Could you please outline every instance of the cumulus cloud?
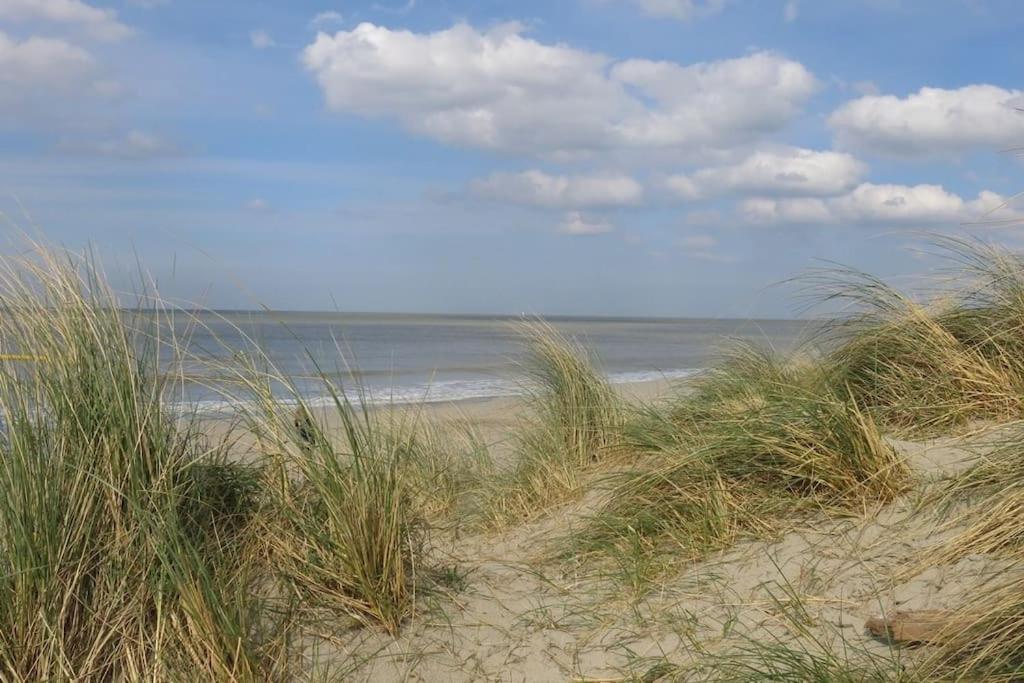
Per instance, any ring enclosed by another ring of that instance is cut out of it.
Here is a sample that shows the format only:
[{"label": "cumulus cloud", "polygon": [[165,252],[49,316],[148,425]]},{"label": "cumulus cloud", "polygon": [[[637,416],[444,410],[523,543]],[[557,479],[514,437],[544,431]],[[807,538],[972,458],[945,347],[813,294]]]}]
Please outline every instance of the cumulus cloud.
[{"label": "cumulus cloud", "polygon": [[940,155],[964,151],[973,148],[993,149],[1017,145],[1024,139],[1024,114],[1017,109],[1024,106],[1024,91],[1008,90],[992,85],[970,85],[957,89],[924,88],[903,98],[890,95],[868,95],[844,104],[829,117],[829,124],[836,134],[838,143],[846,147],[861,147],[888,154],[912,156]]},{"label": "cumulus cloud", "polygon": [[351,30],[319,35],[303,52],[303,61],[323,90],[328,108],[336,112],[395,119],[411,131],[446,143],[548,157],[570,157],[602,151],[643,150],[695,151],[736,145],[780,128],[796,116],[817,85],[814,77],[802,64],[765,51],[734,59],[688,65],[673,62],[636,59],[616,62],[602,55],[560,44],[544,44],[524,36],[520,24],[507,24],[482,32],[462,23],[436,33],[417,33],[364,23]]},{"label": "cumulus cloud", "polygon": [[78,0],[0,0],[0,19],[11,21],[43,21],[76,25],[81,26],[93,36],[102,40],[120,40],[132,34],[132,30],[119,21],[114,10],[97,8]]},{"label": "cumulus cloud", "polygon": [[75,89],[83,85],[83,80],[89,76],[94,68],[94,60],[88,52],[64,40],[33,37],[20,42],[0,31],[0,82],[8,87],[0,88],[0,101],[28,96],[35,92]]},{"label": "cumulus cloud", "polygon": [[755,152],[735,165],[704,169],[689,175],[675,175],[667,178],[665,184],[672,193],[683,199],[693,200],[728,194],[784,195],[827,196],[840,194],[854,188],[867,172],[867,165],[846,153],[798,148],[786,148],[781,150]]},{"label": "cumulus cloud", "polygon": [[550,175],[538,170],[529,170],[518,173],[496,173],[484,179],[471,182],[471,191],[477,196],[496,201],[550,208],[573,208],[621,206],[638,204],[643,196],[643,188],[635,179],[624,175]]},{"label": "cumulus cloud", "polygon": [[[741,214],[754,223],[774,223],[896,225],[924,226],[982,220],[991,212],[1005,203],[1005,198],[993,192],[983,191],[974,199],[965,199],[937,185],[924,184],[913,186],[863,183],[847,194],[827,199],[809,198],[776,199],[760,197],[744,200],[740,205]],[[1005,214],[992,216],[1001,219]]]},{"label": "cumulus cloud", "polygon": [[613,231],[614,227],[611,222],[603,218],[588,216],[578,211],[571,211],[566,213],[564,219],[559,228],[559,231],[566,234],[577,236],[582,236],[606,234]]},{"label": "cumulus cloud", "polygon": [[648,15],[656,17],[665,17],[683,21],[686,21],[698,16],[712,14],[720,12],[726,4],[726,0],[632,0],[632,2]]}]

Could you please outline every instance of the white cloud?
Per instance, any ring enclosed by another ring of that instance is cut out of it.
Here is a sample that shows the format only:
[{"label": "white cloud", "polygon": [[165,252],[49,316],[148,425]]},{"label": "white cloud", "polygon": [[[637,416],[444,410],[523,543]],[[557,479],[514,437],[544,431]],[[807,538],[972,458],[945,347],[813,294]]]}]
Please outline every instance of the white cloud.
[{"label": "white cloud", "polygon": [[115,10],[97,8],[78,0],[0,0],[0,19],[12,21],[44,21],[77,25],[82,27],[95,37],[102,40],[119,40],[132,34],[132,30],[118,20]]},{"label": "white cloud", "polygon": [[584,215],[584,214],[578,211],[571,211],[566,213],[563,221],[559,229],[563,233],[576,236],[581,236],[605,234],[614,231],[614,226],[606,219]]},{"label": "white cloud", "polygon": [[331,10],[320,12],[314,16],[310,23],[311,26],[315,28],[319,28],[334,24],[340,24],[343,20],[343,15],[339,12]]},{"label": "white cloud", "polygon": [[249,36],[251,46],[256,49],[266,49],[275,46],[276,43],[267,31],[261,29],[251,30]]},{"label": "white cloud", "polygon": [[83,153],[128,160],[141,160],[175,156],[181,155],[181,149],[156,135],[139,130],[133,130],[120,137],[114,138],[93,143],[80,144],[64,142],[59,145],[61,149],[71,152]]},{"label": "white cloud", "polygon": [[787,1],[784,7],[784,18],[787,23],[792,23],[799,17],[799,4],[798,0],[787,0]]},{"label": "white cloud", "polygon": [[482,33],[463,23],[435,33],[421,34],[363,23],[352,30],[329,35],[322,33],[304,50],[303,61],[322,87],[329,109],[338,112],[397,119],[409,130],[447,143],[564,159],[598,151],[653,150],[700,152],[709,148],[730,147],[779,129],[796,116],[816,87],[816,80],[802,65],[773,53],[762,52],[735,59],[689,65],[638,59],[616,62],[602,55],[559,44],[544,44],[524,36],[520,24],[505,24]]},{"label": "white cloud", "polygon": [[[904,225],[924,226],[984,220],[989,212],[995,210],[1005,202],[1005,198],[993,192],[983,191],[974,200],[967,200],[936,185],[923,184],[914,186],[863,183],[847,194],[829,199],[810,198],[776,199],[755,197],[740,203],[741,214],[754,223],[810,223],[823,224]],[[992,214],[991,219],[1006,218],[1006,212]]]},{"label": "white cloud", "polygon": [[0,83],[10,87],[0,88],[0,102],[32,95],[33,93],[72,90],[80,87],[93,70],[95,65],[92,56],[84,50],[63,40],[35,37],[19,42],[0,31]]},{"label": "white cloud", "polygon": [[970,85],[958,89],[924,88],[904,98],[887,95],[869,95],[844,104],[829,117],[829,124],[835,132],[839,143],[846,147],[863,147],[887,154],[913,156],[940,155],[976,148],[996,149],[1020,144],[1024,136],[1024,114],[1016,109],[1024,106],[1024,91],[1008,90],[992,85]]},{"label": "white cloud", "polygon": [[798,148],[787,148],[776,151],[762,151],[754,153],[735,165],[701,170],[689,175],[675,175],[667,178],[665,184],[672,193],[684,199],[693,200],[728,194],[789,195],[803,195],[824,196],[840,194],[854,188],[867,172],[867,165],[847,153],[820,151]]},{"label": "white cloud", "polygon": [[686,21],[698,16],[720,12],[726,4],[726,0],[632,0],[643,12],[651,16],[672,18],[677,20]]},{"label": "white cloud", "polygon": [[624,175],[578,175],[574,176],[550,175],[538,170],[530,170],[519,173],[496,173],[484,179],[471,182],[471,190],[477,196],[498,201],[551,208],[572,208],[621,206],[638,204],[643,196],[643,188],[635,179]]}]

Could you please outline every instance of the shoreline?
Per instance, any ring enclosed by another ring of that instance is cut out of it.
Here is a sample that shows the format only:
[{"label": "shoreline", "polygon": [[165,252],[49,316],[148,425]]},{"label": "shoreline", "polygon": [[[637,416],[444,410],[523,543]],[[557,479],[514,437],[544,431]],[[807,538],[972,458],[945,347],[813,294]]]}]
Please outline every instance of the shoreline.
[{"label": "shoreline", "polygon": [[[481,397],[414,403],[372,404],[369,410],[395,413],[408,412],[414,413],[420,419],[438,426],[459,421],[470,423],[490,445],[499,447],[529,408],[526,394],[511,395]],[[228,441],[232,443],[231,451],[242,460],[246,459],[246,453],[255,450],[251,436],[241,423],[240,414],[236,412],[201,413],[196,416],[200,429],[215,441]],[[685,379],[660,379],[647,381],[612,384],[614,391],[625,401],[632,404],[654,402],[669,396]],[[314,408],[314,414],[330,433],[341,428],[336,411],[329,406]]]},{"label": "shoreline", "polygon": [[[382,388],[368,387],[360,391],[350,390],[346,392],[354,405],[360,403],[360,395],[366,395],[370,409],[458,404],[463,405],[500,399],[522,400],[527,394],[524,380],[508,378],[451,380],[430,385],[414,385]],[[668,371],[636,371],[607,374],[606,379],[615,391],[642,399],[653,393],[645,386],[666,387],[686,381],[700,374],[705,368],[682,368]],[[194,407],[199,415],[212,417],[233,415],[238,402],[227,398],[184,399],[181,404],[187,407]],[[301,397],[307,406],[315,409],[328,408],[333,404],[333,399],[325,393]],[[461,393],[446,394],[442,391],[434,391],[439,387],[450,387],[454,383],[467,388]],[[276,399],[282,406],[296,405],[296,401],[288,395]]]}]

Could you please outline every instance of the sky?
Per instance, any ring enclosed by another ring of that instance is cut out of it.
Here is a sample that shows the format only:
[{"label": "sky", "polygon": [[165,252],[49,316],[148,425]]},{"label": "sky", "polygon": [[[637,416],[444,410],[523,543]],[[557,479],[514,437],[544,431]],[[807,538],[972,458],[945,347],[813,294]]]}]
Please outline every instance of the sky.
[{"label": "sky", "polygon": [[840,262],[912,287],[944,268],[931,245],[936,234],[956,234],[1024,248],[1022,217],[1024,122],[1024,6],[1017,0],[375,0],[0,0],[0,227],[10,250],[29,232],[75,249],[94,248],[117,286],[130,288],[140,265],[172,301],[205,307],[404,312],[736,317],[791,317],[807,310],[789,282],[809,269]]}]

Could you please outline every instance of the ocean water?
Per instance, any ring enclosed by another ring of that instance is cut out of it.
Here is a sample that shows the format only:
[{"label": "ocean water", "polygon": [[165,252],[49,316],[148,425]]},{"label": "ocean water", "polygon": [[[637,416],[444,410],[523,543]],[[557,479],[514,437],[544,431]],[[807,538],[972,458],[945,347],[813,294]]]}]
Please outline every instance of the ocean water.
[{"label": "ocean water", "polygon": [[[371,402],[445,401],[512,395],[522,392],[524,377],[521,367],[525,348],[516,326],[520,319],[499,317],[285,312],[230,312],[198,313],[199,325],[188,326],[180,320],[178,334],[188,338],[189,354],[197,360],[189,363],[186,399],[211,412],[224,406],[218,383],[224,379],[213,367],[231,362],[233,356],[257,346],[280,372],[289,376],[303,395],[313,401],[326,399],[323,384],[316,376],[322,373],[351,393],[358,382]],[[802,321],[697,319],[620,319],[555,317],[547,321],[585,345],[614,383],[685,378],[708,366],[732,339],[751,341],[784,350],[795,345],[808,324]]]}]

